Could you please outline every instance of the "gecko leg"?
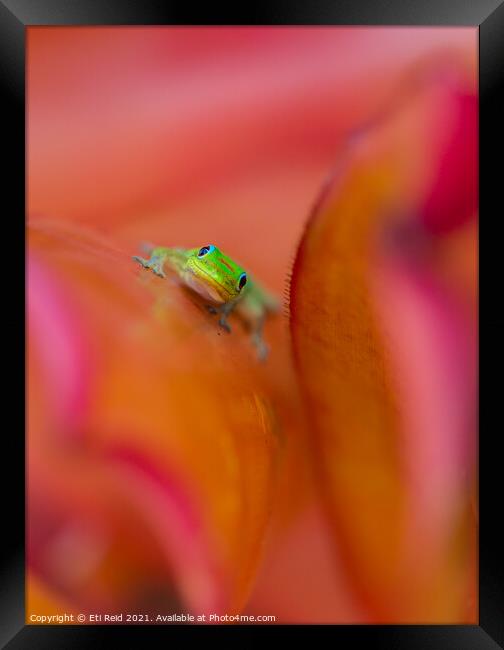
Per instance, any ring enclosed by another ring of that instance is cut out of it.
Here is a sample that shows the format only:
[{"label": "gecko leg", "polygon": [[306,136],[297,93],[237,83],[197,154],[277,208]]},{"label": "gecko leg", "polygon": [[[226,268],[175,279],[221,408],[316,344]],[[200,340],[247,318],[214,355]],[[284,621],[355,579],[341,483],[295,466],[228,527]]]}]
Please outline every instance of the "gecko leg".
[{"label": "gecko leg", "polygon": [[214,315],[216,314],[220,314],[220,317],[218,323],[223,329],[230,333],[231,331],[231,327],[227,321],[227,317],[234,307],[234,303],[230,302],[218,306],[210,305],[204,305],[208,312]]},{"label": "gecko leg", "polygon": [[264,315],[259,318],[255,328],[253,331],[251,336],[253,345],[256,347],[257,354],[260,361],[265,361],[268,355],[269,351],[268,347],[264,341],[262,336],[265,317]]},{"label": "gecko leg", "polygon": [[166,275],[163,270],[164,258],[154,255],[148,260],[138,256],[133,256],[133,260],[137,261],[140,264],[145,268],[152,270],[155,274],[163,278],[166,278]]},{"label": "gecko leg", "polygon": [[218,323],[223,329],[229,333],[231,332],[231,327],[227,321],[228,316],[235,307],[235,302],[229,302],[221,305],[215,308],[215,312],[220,314],[220,317]]}]

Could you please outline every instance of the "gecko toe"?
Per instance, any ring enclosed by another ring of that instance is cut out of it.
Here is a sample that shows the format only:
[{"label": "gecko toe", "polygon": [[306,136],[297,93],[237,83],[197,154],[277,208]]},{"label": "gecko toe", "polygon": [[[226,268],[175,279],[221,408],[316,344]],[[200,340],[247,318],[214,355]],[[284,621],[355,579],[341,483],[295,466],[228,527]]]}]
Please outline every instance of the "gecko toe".
[{"label": "gecko toe", "polygon": [[219,325],[226,331],[229,333],[231,333],[231,328],[227,321],[225,319],[221,318],[219,321]]},{"label": "gecko toe", "polygon": [[132,256],[132,259],[138,263],[143,267],[145,268],[147,264],[147,261],[144,259],[140,257],[135,255],[136,256]]}]

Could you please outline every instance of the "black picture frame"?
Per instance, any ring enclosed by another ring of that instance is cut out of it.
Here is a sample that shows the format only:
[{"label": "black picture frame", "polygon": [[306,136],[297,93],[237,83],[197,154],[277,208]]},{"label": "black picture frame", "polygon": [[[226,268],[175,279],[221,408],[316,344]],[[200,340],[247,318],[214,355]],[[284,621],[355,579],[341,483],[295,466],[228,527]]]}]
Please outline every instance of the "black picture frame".
[{"label": "black picture frame", "polygon": [[[7,326],[6,346],[11,354],[11,366],[3,369],[9,393],[5,406],[6,415],[12,413],[12,424],[4,425],[3,482],[3,549],[0,579],[0,645],[11,650],[24,649],[110,647],[122,636],[124,647],[134,648],[161,634],[165,643],[182,632],[187,643],[223,633],[233,638],[246,632],[245,645],[260,641],[265,633],[282,642],[289,626],[182,626],[178,627],[60,626],[24,626],[24,451],[24,368],[20,361],[24,356],[24,224],[21,215],[25,214],[25,115],[24,110],[25,28],[36,25],[319,25],[405,25],[474,26],[479,32],[480,129],[480,206],[484,227],[480,231],[480,244],[498,246],[500,238],[492,235],[503,212],[498,189],[502,174],[504,102],[502,96],[504,69],[504,0],[349,0],[317,1],[289,5],[271,2],[261,10],[257,5],[228,9],[226,15],[213,3],[199,13],[185,4],[164,3],[159,0],[136,2],[129,0],[0,0],[0,87],[3,92],[4,157],[3,196],[8,199],[3,224],[11,230],[2,247],[12,258],[3,265],[10,277],[4,299],[4,321]],[[504,591],[501,553],[504,539],[499,522],[502,481],[498,466],[500,383],[490,378],[479,383],[487,389],[480,403],[481,420],[479,449],[480,513],[479,625],[439,626],[359,626],[349,625],[293,627],[300,641],[306,632],[310,644],[323,635],[344,647],[362,644],[366,647],[471,650],[504,647]],[[504,328],[489,300],[496,305],[502,291],[483,288],[480,281],[480,306],[488,300],[487,315],[480,319],[481,360],[485,362],[485,346],[492,346],[489,356],[497,370],[502,368],[503,355],[498,336]],[[479,279],[499,279],[502,254],[488,249],[480,262]]]}]

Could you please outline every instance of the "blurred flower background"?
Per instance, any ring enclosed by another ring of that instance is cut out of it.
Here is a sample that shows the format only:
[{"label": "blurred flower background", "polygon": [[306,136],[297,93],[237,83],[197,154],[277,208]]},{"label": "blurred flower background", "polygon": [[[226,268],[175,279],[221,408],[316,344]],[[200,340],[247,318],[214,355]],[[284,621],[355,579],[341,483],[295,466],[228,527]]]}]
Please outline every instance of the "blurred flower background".
[{"label": "blurred flower background", "polygon": [[[27,622],[32,614],[117,612],[274,615],[279,623],[473,623],[477,622],[476,323],[477,301],[477,30],[473,28],[29,28],[27,43],[27,275],[28,279],[27,330]],[[285,301],[285,313],[267,322],[265,334],[272,351],[266,363],[258,363],[246,335],[235,321],[229,336],[176,284],[139,270],[130,258],[144,241],[170,246],[218,245]]]}]

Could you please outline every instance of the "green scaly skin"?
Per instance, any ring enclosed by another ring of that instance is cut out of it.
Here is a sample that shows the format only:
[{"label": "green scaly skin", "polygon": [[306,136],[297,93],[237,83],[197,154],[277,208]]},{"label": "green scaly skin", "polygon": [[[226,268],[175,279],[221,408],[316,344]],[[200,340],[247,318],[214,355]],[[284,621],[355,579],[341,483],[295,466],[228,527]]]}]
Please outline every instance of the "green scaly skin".
[{"label": "green scaly skin", "polygon": [[257,349],[258,356],[262,361],[267,357],[268,349],[262,338],[263,325],[267,316],[278,311],[278,301],[255,282],[250,277],[241,266],[213,245],[192,249],[159,247],[150,248],[150,258],[146,259],[133,255],[133,259],[162,278],[166,277],[164,269],[168,266],[183,283],[203,298],[209,311],[220,315],[219,325],[227,331],[232,331],[226,317],[234,310],[250,325],[252,340]]}]

